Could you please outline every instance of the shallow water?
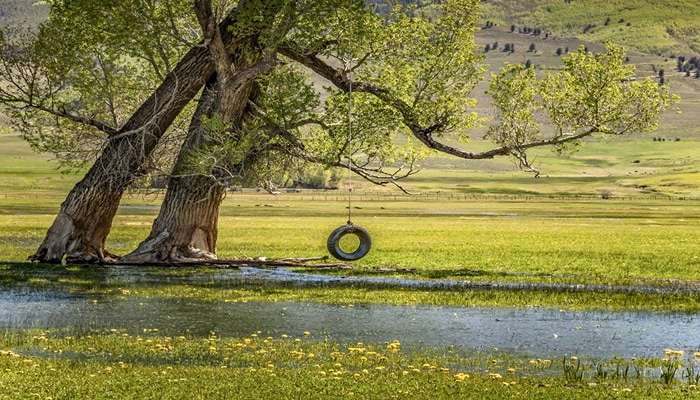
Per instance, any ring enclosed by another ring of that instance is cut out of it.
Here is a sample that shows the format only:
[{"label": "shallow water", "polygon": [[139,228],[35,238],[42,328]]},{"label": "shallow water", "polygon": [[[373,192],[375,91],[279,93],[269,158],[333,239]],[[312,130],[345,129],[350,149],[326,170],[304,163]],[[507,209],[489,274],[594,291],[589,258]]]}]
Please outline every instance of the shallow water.
[{"label": "shallow water", "polygon": [[154,284],[202,284],[214,287],[230,287],[248,283],[265,284],[281,284],[295,286],[320,286],[411,289],[421,290],[545,290],[567,292],[606,292],[652,294],[675,294],[700,295],[700,284],[682,284],[662,286],[630,286],[595,284],[581,284],[526,282],[492,282],[446,279],[421,279],[397,277],[352,275],[347,276],[302,272],[297,272],[284,268],[276,268],[266,269],[247,267],[232,269],[221,269],[215,272],[209,270],[183,269],[181,275],[164,274],[162,268],[154,268],[114,266],[101,268],[96,282],[113,285]]},{"label": "shallow water", "polygon": [[382,342],[398,339],[407,347],[453,347],[466,351],[510,351],[529,356],[544,357],[575,355],[598,358],[623,357],[658,357],[666,347],[690,351],[700,350],[700,315],[647,313],[589,312],[563,312],[547,309],[467,308],[445,307],[369,305],[351,307],[309,303],[233,303],[151,298],[103,296],[94,298],[55,289],[46,290],[16,288],[0,290],[0,329],[51,328],[67,328],[72,332],[109,328],[124,329],[135,334],[156,327],[163,335],[206,335],[213,331],[222,336],[242,336],[257,331],[274,336],[284,334],[299,336],[305,331],[311,331],[314,338],[328,337],[339,342]]}]

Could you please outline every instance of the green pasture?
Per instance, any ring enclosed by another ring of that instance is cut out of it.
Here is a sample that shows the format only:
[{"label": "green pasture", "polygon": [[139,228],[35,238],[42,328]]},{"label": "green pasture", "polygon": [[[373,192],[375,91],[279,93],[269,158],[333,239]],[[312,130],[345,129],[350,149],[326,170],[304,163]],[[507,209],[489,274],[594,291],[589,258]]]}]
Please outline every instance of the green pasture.
[{"label": "green pasture", "polygon": [[[374,239],[374,250],[345,274],[377,274],[379,268],[408,268],[416,272],[400,274],[419,279],[437,278],[481,281],[674,285],[700,282],[700,201],[667,198],[698,195],[700,142],[627,142],[587,143],[581,152],[562,158],[546,150],[540,153],[545,173],[538,179],[512,170],[509,159],[481,165],[445,158],[431,158],[425,162],[425,170],[406,184],[414,195],[369,186],[356,180],[353,208],[354,221],[368,228]],[[299,300],[346,304],[363,303],[424,304],[475,306],[555,307],[569,309],[648,310],[694,312],[700,308],[697,295],[636,295],[593,293],[556,293],[549,291],[476,291],[458,292],[355,288],[305,288],[261,287],[229,289],[177,286],[135,289],[140,295],[238,301],[257,300],[272,301]],[[343,191],[309,191],[274,195],[252,192],[229,192],[220,212],[219,257],[306,257],[326,254],[325,240],[330,230],[346,221],[346,197]],[[42,275],[43,267],[31,268],[22,262],[37,248],[67,191],[81,175],[58,173],[55,163],[33,153],[17,136],[0,136],[0,256],[7,263],[1,272],[6,285],[18,278],[34,282],[32,274]],[[131,251],[148,233],[163,193],[149,191],[125,196],[107,243],[108,249],[120,255]],[[74,290],[114,290],[89,279]],[[613,193],[613,199],[600,199],[602,189]],[[58,279],[81,279],[71,273]],[[483,142],[475,140],[473,146],[485,146]]]},{"label": "green pasture", "polygon": [[[629,142],[587,143],[580,152],[561,159],[550,152],[541,152],[544,176],[537,179],[523,173],[508,170],[509,160],[497,160],[489,171],[480,171],[459,161],[443,158],[427,159],[424,170],[405,185],[416,194],[409,195],[387,189],[380,190],[355,181],[358,190],[353,205],[354,220],[371,231],[375,245],[369,256],[356,264],[353,273],[364,273],[380,267],[414,268],[419,277],[483,280],[531,280],[536,281],[664,284],[672,281],[700,281],[700,201],[667,199],[698,196],[700,185],[700,142]],[[271,194],[229,192],[220,213],[219,257],[306,257],[324,255],[326,234],[346,220],[346,199],[343,191]],[[81,174],[59,174],[54,163],[34,154],[15,136],[0,136],[0,253],[5,261],[22,262],[37,247],[63,198]],[[124,198],[106,246],[118,255],[129,252],[146,236],[163,195],[159,192],[134,193]],[[614,198],[602,201],[599,193],[608,190]]]}]

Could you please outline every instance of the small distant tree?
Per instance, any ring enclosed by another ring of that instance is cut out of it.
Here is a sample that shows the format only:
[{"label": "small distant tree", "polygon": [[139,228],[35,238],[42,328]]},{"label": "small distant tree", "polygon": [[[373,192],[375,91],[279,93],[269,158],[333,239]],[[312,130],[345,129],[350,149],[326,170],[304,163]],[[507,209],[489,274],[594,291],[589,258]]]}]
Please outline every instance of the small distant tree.
[{"label": "small distant tree", "polygon": [[516,28],[516,26],[515,25],[511,25],[510,31],[511,33],[515,32]]},{"label": "small distant tree", "polygon": [[611,19],[612,18],[608,17],[605,22],[604,25],[607,26],[610,24],[611,20]]},{"label": "small distant tree", "polygon": [[491,49],[490,44],[486,44],[484,50],[487,54]]},{"label": "small distant tree", "polygon": [[494,42],[491,46],[492,50],[494,50],[498,49],[499,45],[499,42],[495,41],[497,42]]},{"label": "small distant tree", "polygon": [[665,76],[665,71],[663,68],[659,70],[658,73],[659,78],[664,78]]},{"label": "small distant tree", "polygon": [[529,47],[528,52],[534,52],[536,51],[536,47],[535,43],[531,43]]},{"label": "small distant tree", "polygon": [[570,51],[569,47],[566,47],[564,51],[565,54],[568,54]]},{"label": "small distant tree", "polygon": [[561,47],[559,47],[558,49],[557,47],[556,54],[557,56],[561,56],[563,53],[563,51]]},{"label": "small distant tree", "polygon": [[530,59],[527,59],[524,65],[525,65],[526,68],[530,68],[532,67],[532,63]]},{"label": "small distant tree", "polygon": [[515,48],[514,43],[511,43],[510,46],[510,53],[514,53],[515,52]]}]

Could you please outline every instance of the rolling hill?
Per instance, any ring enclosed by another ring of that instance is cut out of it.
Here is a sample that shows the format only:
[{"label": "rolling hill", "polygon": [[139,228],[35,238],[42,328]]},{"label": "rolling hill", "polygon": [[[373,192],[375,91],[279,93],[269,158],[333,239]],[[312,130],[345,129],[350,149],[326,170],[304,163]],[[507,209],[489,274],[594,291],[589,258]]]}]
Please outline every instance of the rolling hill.
[{"label": "rolling hill", "polygon": [[503,26],[518,25],[525,25],[542,28],[564,37],[573,37],[588,41],[601,42],[612,41],[646,53],[669,55],[673,54],[700,53],[700,2],[696,0],[510,0],[485,0],[484,5],[485,18],[498,22]]}]

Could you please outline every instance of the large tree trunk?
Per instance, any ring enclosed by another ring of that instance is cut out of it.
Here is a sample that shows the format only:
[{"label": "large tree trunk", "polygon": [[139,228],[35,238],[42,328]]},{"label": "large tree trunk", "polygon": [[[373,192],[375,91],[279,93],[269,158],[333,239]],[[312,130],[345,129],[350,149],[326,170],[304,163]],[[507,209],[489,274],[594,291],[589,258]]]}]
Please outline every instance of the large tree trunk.
[{"label": "large tree trunk", "polygon": [[234,82],[212,79],[205,89],[194,114],[188,132],[188,136],[181,149],[171,177],[169,179],[166,195],[158,215],[147,238],[134,251],[121,259],[126,262],[148,263],[153,262],[176,262],[216,258],[216,249],[219,207],[225,193],[225,187],[212,175],[202,175],[190,170],[188,160],[193,150],[198,150],[210,143],[207,127],[203,125],[204,119],[217,115],[234,130],[238,129],[247,113],[248,100],[252,97],[252,78],[242,82]]},{"label": "large tree trunk", "polygon": [[215,259],[216,244],[217,240],[219,207],[224,196],[225,190],[224,186],[212,177],[199,175],[183,177],[171,177],[166,195],[158,216],[154,223],[149,237],[133,252],[122,259],[127,262],[147,263],[152,262],[174,262],[207,259]]},{"label": "large tree trunk", "polygon": [[[58,214],[41,245],[30,259],[36,262],[61,263],[65,256],[67,262],[95,262],[109,260],[109,255],[105,250],[105,241],[123,193],[132,182],[146,172],[144,166],[160,139],[180,112],[197,93],[215,71],[208,49],[203,46],[196,46],[187,53],[157,89],[132,116],[116,135],[109,140],[103,152],[81,181],[73,188],[61,206]],[[233,51],[237,42],[227,28],[222,28],[221,36],[228,51]],[[219,26],[228,27],[233,24],[237,9]]]}]

